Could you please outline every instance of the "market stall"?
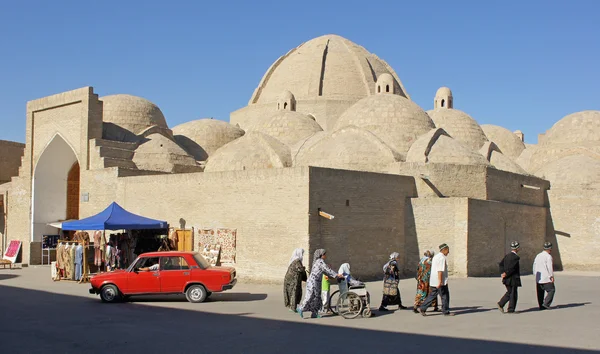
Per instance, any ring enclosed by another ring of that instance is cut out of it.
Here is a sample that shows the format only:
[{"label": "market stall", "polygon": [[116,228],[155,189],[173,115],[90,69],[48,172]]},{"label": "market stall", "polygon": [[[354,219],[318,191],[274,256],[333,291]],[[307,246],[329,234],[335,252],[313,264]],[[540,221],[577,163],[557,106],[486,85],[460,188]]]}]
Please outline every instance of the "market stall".
[{"label": "market stall", "polygon": [[[62,231],[84,230],[95,231],[91,237],[85,231],[76,232],[75,236],[84,234],[88,237],[80,236],[78,240],[86,250],[83,263],[81,281],[86,281],[91,266],[97,272],[126,268],[139,254],[150,251],[156,251],[160,248],[168,248],[169,244],[167,236],[168,226],[167,222],[148,218],[129,212],[114,202],[101,212],[84,219],[62,223]],[[59,279],[63,279],[60,274],[71,274],[64,269],[58,268],[57,275]],[[57,267],[67,267],[74,262],[69,259],[69,263],[57,264]],[[119,231],[123,231],[107,235],[106,231]]]}]

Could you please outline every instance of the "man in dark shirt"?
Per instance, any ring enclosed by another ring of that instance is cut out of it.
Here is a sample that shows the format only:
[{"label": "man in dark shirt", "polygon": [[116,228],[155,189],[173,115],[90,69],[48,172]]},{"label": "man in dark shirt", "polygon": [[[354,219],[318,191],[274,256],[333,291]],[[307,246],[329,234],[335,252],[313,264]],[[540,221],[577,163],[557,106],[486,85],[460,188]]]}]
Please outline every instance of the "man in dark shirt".
[{"label": "man in dark shirt", "polygon": [[[518,252],[520,251],[520,245],[518,241],[513,241],[511,244],[511,252],[506,255],[499,265],[503,284],[506,286],[506,292],[497,304],[499,309],[502,313],[513,314],[515,313],[518,297],[518,289],[521,285],[520,272],[520,268]],[[509,305],[506,312],[504,311],[504,307],[508,301]]]}]

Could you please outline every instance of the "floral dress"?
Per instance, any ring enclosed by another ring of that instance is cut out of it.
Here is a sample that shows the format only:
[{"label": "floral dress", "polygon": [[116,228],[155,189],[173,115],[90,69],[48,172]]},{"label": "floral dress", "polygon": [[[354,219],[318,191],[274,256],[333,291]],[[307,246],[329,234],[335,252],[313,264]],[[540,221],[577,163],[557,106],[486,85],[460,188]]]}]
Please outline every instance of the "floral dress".
[{"label": "floral dress", "polygon": [[296,310],[297,306],[300,302],[302,297],[302,282],[307,280],[307,276],[305,268],[302,264],[301,260],[295,259],[289,266],[286,274],[284,280],[284,303],[286,307],[294,311]]},{"label": "floral dress", "polygon": [[311,312],[314,316],[321,310],[322,306],[321,292],[322,278],[323,274],[324,274],[332,278],[337,278],[337,273],[332,269],[326,265],[323,259],[317,259],[313,265],[307,282],[305,298],[299,307],[303,312]]},{"label": "floral dress", "polygon": [[[432,260],[428,257],[423,257],[419,263],[417,270],[417,290],[414,304],[415,308],[420,307],[428,296],[430,289],[429,280],[430,282]],[[437,307],[437,297],[432,304],[432,306]]]}]

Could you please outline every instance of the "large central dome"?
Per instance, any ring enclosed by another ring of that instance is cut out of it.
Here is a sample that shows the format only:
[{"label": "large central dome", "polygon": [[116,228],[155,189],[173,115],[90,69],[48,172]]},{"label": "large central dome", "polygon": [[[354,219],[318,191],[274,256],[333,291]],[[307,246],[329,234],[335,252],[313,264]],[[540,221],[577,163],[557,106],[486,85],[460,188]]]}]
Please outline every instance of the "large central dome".
[{"label": "large central dome", "polygon": [[283,90],[290,90],[298,100],[319,98],[349,100],[357,100],[373,94],[375,89],[375,82],[381,74],[388,73],[392,75],[394,79],[395,92],[400,95],[409,98],[399,78],[392,68],[384,61],[360,46],[342,37],[335,35],[325,35],[306,42],[288,52],[273,63],[263,77],[251,98],[249,104],[258,104],[275,102]]}]

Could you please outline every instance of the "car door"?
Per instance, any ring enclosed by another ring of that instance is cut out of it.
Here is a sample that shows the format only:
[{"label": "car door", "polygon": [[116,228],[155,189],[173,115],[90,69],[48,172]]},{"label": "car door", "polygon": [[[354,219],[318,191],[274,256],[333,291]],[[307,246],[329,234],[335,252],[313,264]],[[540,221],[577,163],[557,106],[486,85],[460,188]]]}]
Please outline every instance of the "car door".
[{"label": "car door", "polygon": [[188,262],[181,256],[166,256],[161,258],[160,276],[161,282],[161,293],[182,293],[186,284],[190,278],[190,268]]},{"label": "car door", "polygon": [[159,264],[159,257],[144,257],[139,259],[128,274],[128,289],[127,294],[145,294],[160,293],[161,287],[160,269],[154,270],[146,270],[155,264]]}]

